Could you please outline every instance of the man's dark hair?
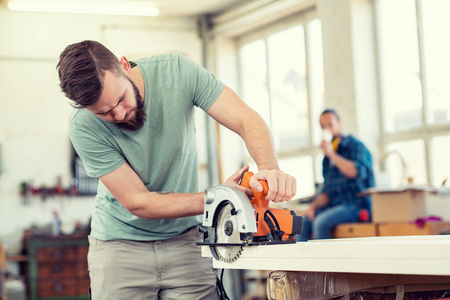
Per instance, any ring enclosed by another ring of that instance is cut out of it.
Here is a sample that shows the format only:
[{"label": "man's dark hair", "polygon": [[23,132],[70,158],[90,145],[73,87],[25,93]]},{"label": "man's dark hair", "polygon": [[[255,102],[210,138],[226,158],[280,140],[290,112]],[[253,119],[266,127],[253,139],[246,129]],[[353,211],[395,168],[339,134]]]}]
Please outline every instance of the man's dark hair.
[{"label": "man's dark hair", "polygon": [[111,51],[101,44],[95,41],[86,40],[81,42],[70,45],[61,53],[59,61],[56,67],[58,71],[60,82],[60,86],[62,90],[67,97],[75,102],[74,107],[81,108],[89,106],[95,103],[100,97],[103,88],[105,71],[110,71],[118,75],[122,75],[123,73],[118,59]]},{"label": "man's dark hair", "polygon": [[321,116],[325,114],[331,113],[331,114],[335,115],[335,116],[339,122],[340,118],[339,115],[335,109],[328,108],[324,110],[321,114]]}]

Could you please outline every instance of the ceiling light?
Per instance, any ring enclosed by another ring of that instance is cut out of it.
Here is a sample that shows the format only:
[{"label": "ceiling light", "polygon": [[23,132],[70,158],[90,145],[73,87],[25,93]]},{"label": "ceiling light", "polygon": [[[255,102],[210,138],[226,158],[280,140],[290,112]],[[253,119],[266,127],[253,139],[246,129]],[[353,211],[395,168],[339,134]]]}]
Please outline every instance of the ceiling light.
[{"label": "ceiling light", "polygon": [[145,1],[109,1],[103,0],[91,1],[83,0],[79,1],[49,0],[38,1],[28,0],[12,0],[8,2],[8,7],[10,10],[23,11],[46,12],[71,13],[93,14],[114,15],[146,16],[159,16],[159,10],[153,3]]}]

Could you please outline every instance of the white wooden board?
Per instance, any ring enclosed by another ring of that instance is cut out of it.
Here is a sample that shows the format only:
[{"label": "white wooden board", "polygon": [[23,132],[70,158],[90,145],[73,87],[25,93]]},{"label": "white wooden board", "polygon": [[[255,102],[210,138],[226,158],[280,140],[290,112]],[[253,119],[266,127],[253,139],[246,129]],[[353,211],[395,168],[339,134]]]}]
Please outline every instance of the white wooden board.
[{"label": "white wooden board", "polygon": [[[347,239],[314,240],[292,244],[245,247],[238,259],[231,263],[226,263],[213,259],[213,268],[297,271],[329,272],[371,273],[388,274],[443,275],[450,275],[450,236],[440,235],[442,236],[408,236],[357,238]],[[213,257],[208,247],[203,246],[202,255],[208,257]]]}]

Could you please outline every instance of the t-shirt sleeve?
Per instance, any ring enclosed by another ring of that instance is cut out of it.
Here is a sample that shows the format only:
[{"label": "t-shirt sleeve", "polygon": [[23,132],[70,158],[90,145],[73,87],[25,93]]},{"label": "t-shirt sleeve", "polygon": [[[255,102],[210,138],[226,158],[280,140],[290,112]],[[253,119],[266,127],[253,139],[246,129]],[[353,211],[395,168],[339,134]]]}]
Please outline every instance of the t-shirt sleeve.
[{"label": "t-shirt sleeve", "polygon": [[184,82],[184,88],[192,100],[194,105],[205,111],[209,109],[224,89],[224,84],[215,78],[216,77],[206,69],[185,56],[177,54],[178,58],[180,79]]},{"label": "t-shirt sleeve", "polygon": [[88,127],[73,120],[69,120],[69,133],[70,139],[77,153],[80,157],[83,163],[85,169],[88,176],[97,178],[107,174],[113,171],[122,165],[126,161],[123,156],[111,143],[97,135],[96,132]]}]

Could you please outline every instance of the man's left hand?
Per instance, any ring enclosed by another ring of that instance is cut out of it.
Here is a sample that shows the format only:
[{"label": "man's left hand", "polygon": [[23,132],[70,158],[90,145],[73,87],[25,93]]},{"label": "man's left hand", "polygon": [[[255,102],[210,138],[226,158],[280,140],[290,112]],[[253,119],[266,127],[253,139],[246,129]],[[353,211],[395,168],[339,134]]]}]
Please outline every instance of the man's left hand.
[{"label": "man's left hand", "polygon": [[235,187],[244,192],[249,197],[253,197],[253,193],[250,188],[245,187],[240,185],[239,183],[242,177],[243,173],[249,170],[249,166],[247,165],[246,165],[241,169],[239,170],[228,178],[224,184],[226,185]]}]

